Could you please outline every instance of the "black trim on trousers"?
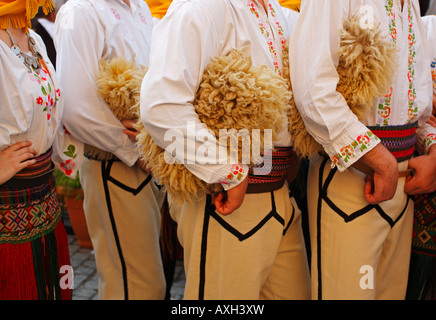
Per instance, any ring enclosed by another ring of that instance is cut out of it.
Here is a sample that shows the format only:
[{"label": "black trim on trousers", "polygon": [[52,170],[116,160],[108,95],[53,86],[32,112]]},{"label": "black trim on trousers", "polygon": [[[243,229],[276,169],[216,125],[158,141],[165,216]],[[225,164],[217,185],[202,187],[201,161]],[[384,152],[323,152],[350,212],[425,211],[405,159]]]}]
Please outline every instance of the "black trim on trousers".
[{"label": "black trim on trousers", "polygon": [[[215,210],[211,212],[211,216],[225,229],[234,235],[239,241],[243,241],[251,237],[267,223],[270,219],[274,218],[281,224],[285,227],[285,222],[283,218],[277,213],[275,203],[274,192],[270,192],[271,196],[272,209],[269,214],[262,219],[253,229],[244,234],[241,233],[225,221]],[[293,219],[293,214],[291,219]]]},{"label": "black trim on trousers", "polygon": [[318,288],[318,295],[317,299],[322,301],[322,286],[321,263],[321,216],[322,200],[323,180],[323,172],[328,159],[324,158],[322,163],[320,167],[319,173],[318,190],[319,192],[317,206],[317,229],[316,227],[317,233],[317,268]]},{"label": "black trim on trousers", "polygon": [[[408,206],[410,199],[408,195],[406,204],[402,211],[398,217],[395,221],[390,217],[386,214],[379,204],[374,205],[370,204],[360,209],[349,215],[348,215],[333,203],[333,201],[328,197],[327,192],[329,186],[334,176],[338,172],[336,167],[330,170],[330,172],[323,186],[321,188],[322,182],[323,172],[320,167],[320,190],[322,190],[321,194],[322,198],[329,206],[333,210],[339,215],[343,218],[346,223],[350,222],[368,212],[373,209],[376,209],[380,216],[387,221],[391,228],[401,219],[405,212]],[[323,161],[323,171],[325,164]]]},{"label": "black trim on trousers", "polygon": [[295,208],[292,204],[292,214],[290,219],[287,225],[283,231],[283,234],[284,236],[290,227],[294,219],[295,215]]},{"label": "black trim on trousers", "polygon": [[113,211],[111,201],[108,183],[109,181],[113,183],[120,188],[126,191],[131,193],[136,196],[149,182],[151,179],[151,174],[149,174],[145,180],[141,184],[138,188],[134,189],[129,187],[110,176],[111,168],[115,160],[102,160],[101,163],[101,171],[105,196],[106,203],[116,246],[119,257],[122,270],[122,274],[124,291],[124,299],[128,300],[129,297],[128,292],[127,269],[123,253],[121,246]]},{"label": "black trim on trousers", "polygon": [[139,192],[141,192],[144,187],[149,183],[152,178],[152,176],[150,173],[147,177],[136,189],[130,187],[115,179],[109,175],[114,160],[109,160],[108,163],[108,175],[107,180],[113,183],[119,187],[120,188],[126,191],[131,193],[136,196]]},{"label": "black trim on trousers", "polygon": [[289,222],[285,228],[285,220],[277,213],[274,194],[274,191],[270,191],[272,209],[269,214],[262,219],[253,229],[244,234],[241,233],[224,220],[216,211],[216,209],[212,202],[212,197],[208,194],[206,198],[205,211],[201,244],[200,268],[199,277],[199,300],[204,300],[206,269],[206,262],[207,242],[209,223],[211,217],[215,219],[221,226],[235,236],[241,242],[246,240],[252,236],[258,231],[270,220],[274,218],[284,227],[283,234],[284,236],[294,220],[295,214],[295,209],[292,204],[293,211]]},{"label": "black trim on trousers", "polygon": [[329,207],[340,216],[341,216],[346,224],[365,214],[373,209],[375,209],[384,220],[393,228],[398,221],[402,218],[408,206],[411,197],[408,196],[406,204],[399,216],[395,221],[385,213],[379,204],[374,205],[370,204],[360,209],[349,215],[348,215],[337,206],[333,202],[327,195],[328,188],[334,176],[337,172],[337,167],[331,169],[325,181],[323,182],[324,171],[328,158],[325,157],[320,165],[319,172],[318,191],[319,193],[317,207],[317,260],[318,292],[318,300],[322,300],[322,287],[321,264],[321,223],[322,201],[324,200]]},{"label": "black trim on trousers", "polygon": [[206,273],[206,260],[207,242],[209,223],[211,213],[215,211],[215,207],[212,203],[212,199],[211,195],[207,195],[206,199],[205,208],[205,212],[203,224],[203,230],[202,235],[200,264],[199,285],[199,295],[198,300],[204,300],[205,283]]}]

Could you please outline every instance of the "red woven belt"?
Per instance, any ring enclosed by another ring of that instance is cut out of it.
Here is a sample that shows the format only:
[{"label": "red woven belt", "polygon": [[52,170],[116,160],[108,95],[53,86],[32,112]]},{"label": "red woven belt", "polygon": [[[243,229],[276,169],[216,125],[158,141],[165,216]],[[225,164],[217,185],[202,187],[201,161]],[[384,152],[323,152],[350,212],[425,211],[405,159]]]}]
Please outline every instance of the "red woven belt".
[{"label": "red woven belt", "polygon": [[292,147],[274,147],[274,150],[266,152],[264,159],[268,158],[268,156],[271,156],[271,161],[265,160],[263,165],[261,167],[257,167],[256,174],[254,174],[253,168],[250,168],[249,172],[247,193],[257,193],[268,192],[280,189],[284,184],[293,158],[297,157],[297,156]]},{"label": "red woven belt", "polygon": [[417,122],[411,124],[396,126],[385,126],[387,127],[378,126],[368,127],[381,141],[381,142],[394,156],[398,162],[409,160],[413,155],[415,150]]}]

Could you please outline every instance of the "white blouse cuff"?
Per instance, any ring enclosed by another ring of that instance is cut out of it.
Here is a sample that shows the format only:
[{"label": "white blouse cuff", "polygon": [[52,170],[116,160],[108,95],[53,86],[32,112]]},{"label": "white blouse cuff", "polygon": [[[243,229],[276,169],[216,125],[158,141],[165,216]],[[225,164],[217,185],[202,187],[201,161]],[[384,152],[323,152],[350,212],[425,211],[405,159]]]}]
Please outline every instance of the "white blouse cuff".
[{"label": "white blouse cuff", "polygon": [[352,132],[345,130],[343,134],[334,143],[327,147],[325,149],[332,162],[332,168],[336,166],[340,172],[344,171],[361,158],[365,154],[374,148],[378,144],[382,141],[367,128],[361,124],[361,128]]},{"label": "white blouse cuff", "polygon": [[225,171],[221,175],[222,178],[218,181],[223,187],[225,191],[227,191],[235,187],[241,183],[247,176],[249,171],[249,167],[246,165],[242,165],[238,163],[233,165],[229,168],[227,167]]},{"label": "white blouse cuff", "polygon": [[134,165],[138,159],[139,158],[139,154],[136,145],[132,143],[131,145],[123,148],[120,148],[113,152],[117,157],[119,159],[125,164],[130,167]]}]

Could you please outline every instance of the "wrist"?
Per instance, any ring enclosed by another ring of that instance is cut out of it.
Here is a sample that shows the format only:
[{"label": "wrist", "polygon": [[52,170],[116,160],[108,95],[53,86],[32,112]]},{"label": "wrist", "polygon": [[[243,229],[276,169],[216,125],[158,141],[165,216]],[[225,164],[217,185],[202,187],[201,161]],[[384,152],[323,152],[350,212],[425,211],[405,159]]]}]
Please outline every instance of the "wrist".
[{"label": "wrist", "polygon": [[374,173],[381,174],[385,172],[392,172],[392,170],[398,169],[396,160],[389,150],[381,144],[379,144],[363,156],[361,158],[358,162],[360,164],[370,168]]}]

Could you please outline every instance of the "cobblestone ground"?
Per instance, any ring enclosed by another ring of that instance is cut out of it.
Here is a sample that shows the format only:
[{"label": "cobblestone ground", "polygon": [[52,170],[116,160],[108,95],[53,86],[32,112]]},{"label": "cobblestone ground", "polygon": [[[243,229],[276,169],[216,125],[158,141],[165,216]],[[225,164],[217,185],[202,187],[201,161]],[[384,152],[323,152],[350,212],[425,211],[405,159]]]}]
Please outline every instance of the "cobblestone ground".
[{"label": "cobblestone ground", "polygon": [[[73,300],[98,300],[98,276],[94,257],[94,253],[92,249],[83,248],[78,245],[74,235],[68,235],[69,239],[70,259],[75,275],[73,294]],[[177,261],[173,284],[171,290],[171,300],[181,300],[183,297],[185,278],[182,262],[181,261]]]}]

